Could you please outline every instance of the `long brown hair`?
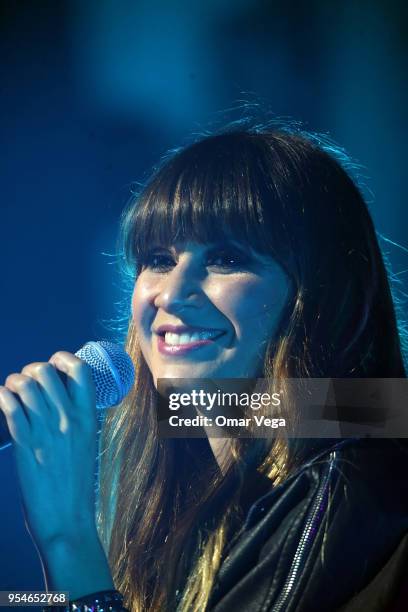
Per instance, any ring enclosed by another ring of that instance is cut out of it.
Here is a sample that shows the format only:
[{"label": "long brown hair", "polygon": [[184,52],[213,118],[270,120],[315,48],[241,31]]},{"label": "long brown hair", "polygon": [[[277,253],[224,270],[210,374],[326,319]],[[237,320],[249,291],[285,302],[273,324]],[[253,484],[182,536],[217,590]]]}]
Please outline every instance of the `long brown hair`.
[{"label": "long brown hair", "polygon": [[[347,172],[345,153],[312,135],[287,129],[262,130],[238,128],[200,140],[166,158],[123,216],[124,254],[134,282],[150,244],[170,244],[183,239],[210,242],[230,236],[262,253],[271,254],[291,278],[292,290],[276,333],[265,351],[264,376],[276,380],[294,377],[405,377],[395,314],[388,279],[370,214],[358,187]],[[155,414],[156,393],[150,372],[140,351],[136,331],[130,321],[126,346],[136,365],[136,382],[125,402],[107,414],[101,436],[99,506],[98,521],[101,538],[109,554],[116,587],[123,592],[132,611],[205,610],[226,542],[241,518],[240,495],[255,469],[272,479],[271,484],[284,480],[302,455],[282,437],[270,441],[233,439],[230,465],[221,474],[206,439],[159,439]]]}]

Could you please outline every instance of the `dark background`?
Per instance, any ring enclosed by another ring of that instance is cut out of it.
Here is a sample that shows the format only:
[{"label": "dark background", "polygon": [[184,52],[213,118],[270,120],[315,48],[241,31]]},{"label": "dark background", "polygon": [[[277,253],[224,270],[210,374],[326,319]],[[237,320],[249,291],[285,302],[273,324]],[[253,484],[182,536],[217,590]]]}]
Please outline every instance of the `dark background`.
[{"label": "dark background", "polygon": [[[242,100],[260,100],[266,110],[304,122],[312,130],[328,133],[365,167],[367,195],[378,231],[396,244],[382,242],[399,281],[404,282],[408,267],[406,153],[407,3],[390,0],[277,2],[270,0],[162,0],[124,1],[86,0],[27,2],[0,1],[1,205],[1,334],[0,381],[30,361],[47,360],[57,349],[75,350],[87,340],[109,335],[101,322],[115,316],[115,304],[121,296],[114,259],[101,253],[114,253],[120,212],[128,198],[133,182],[146,178],[150,168],[168,148],[180,145],[188,135],[220,119],[220,111],[239,106]],[[42,574],[35,550],[24,528],[10,448],[0,452],[0,590],[43,588]],[[237,110],[227,116],[237,118],[241,111]]]}]

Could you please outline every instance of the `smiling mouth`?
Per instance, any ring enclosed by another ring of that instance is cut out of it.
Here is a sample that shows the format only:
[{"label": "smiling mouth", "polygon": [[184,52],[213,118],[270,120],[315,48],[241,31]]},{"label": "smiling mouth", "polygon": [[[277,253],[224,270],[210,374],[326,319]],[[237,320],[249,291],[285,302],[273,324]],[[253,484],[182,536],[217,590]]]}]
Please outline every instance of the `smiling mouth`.
[{"label": "smiling mouth", "polygon": [[203,331],[185,332],[178,333],[167,331],[162,334],[160,334],[163,338],[165,343],[172,346],[185,345],[208,340],[214,340],[224,334],[224,331],[214,330],[201,330]]},{"label": "smiling mouth", "polygon": [[216,330],[201,330],[189,332],[184,331],[179,333],[168,331],[158,334],[158,348],[160,352],[167,354],[181,354],[211,344],[225,333],[224,331]]}]

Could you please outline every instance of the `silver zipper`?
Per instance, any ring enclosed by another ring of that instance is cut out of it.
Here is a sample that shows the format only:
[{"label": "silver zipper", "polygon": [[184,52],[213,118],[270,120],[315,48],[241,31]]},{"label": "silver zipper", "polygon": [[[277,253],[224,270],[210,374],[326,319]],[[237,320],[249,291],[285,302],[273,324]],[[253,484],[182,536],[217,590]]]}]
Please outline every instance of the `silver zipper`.
[{"label": "silver zipper", "polygon": [[297,547],[288,575],[278,599],[272,609],[272,612],[281,612],[284,608],[293,589],[295,582],[304,566],[315,538],[327,505],[330,482],[332,473],[336,459],[336,450],[330,453],[330,461],[325,474],[316,494],[316,498],[306,520],[306,524]]}]

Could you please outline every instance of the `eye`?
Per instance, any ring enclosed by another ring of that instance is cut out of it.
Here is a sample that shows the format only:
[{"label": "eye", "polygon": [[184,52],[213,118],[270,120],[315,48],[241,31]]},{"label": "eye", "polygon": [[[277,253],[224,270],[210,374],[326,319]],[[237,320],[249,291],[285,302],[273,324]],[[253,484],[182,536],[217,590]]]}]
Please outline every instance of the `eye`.
[{"label": "eye", "polygon": [[251,257],[247,254],[235,248],[220,248],[209,253],[207,259],[208,263],[211,267],[215,267],[224,269],[241,270],[250,268]]},{"label": "eye", "polygon": [[153,250],[144,257],[142,265],[142,270],[147,268],[159,272],[163,272],[168,270],[172,268],[175,264],[174,258],[170,253],[162,251]]},{"label": "eye", "polygon": [[[217,246],[210,249],[202,260],[202,264],[207,267],[217,268],[217,270],[223,272],[248,270],[253,263],[251,255],[234,246]],[[146,253],[141,262],[141,266],[140,270],[148,269],[158,273],[164,273],[170,271],[173,267],[177,265],[177,261],[173,253],[162,248],[154,248]]]}]

